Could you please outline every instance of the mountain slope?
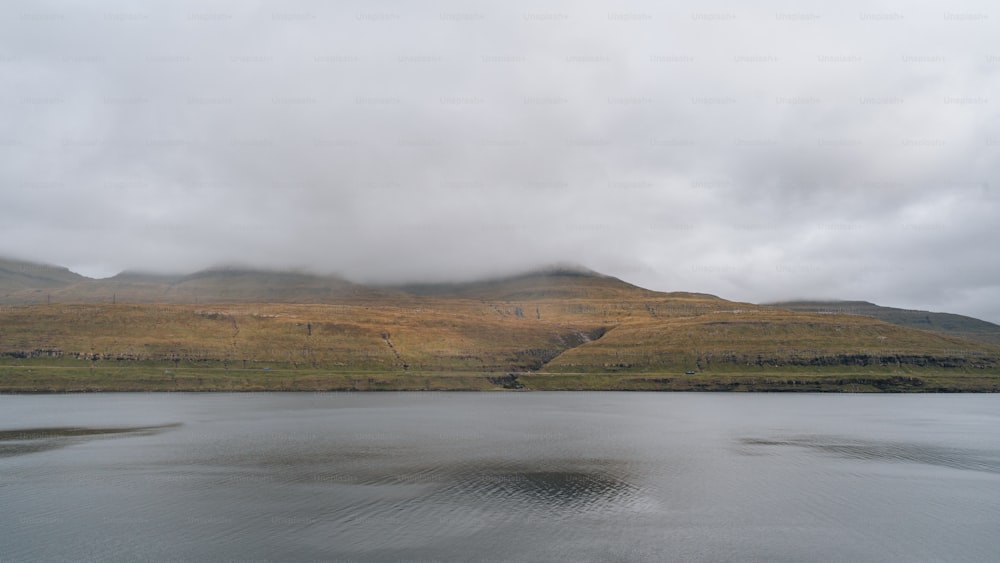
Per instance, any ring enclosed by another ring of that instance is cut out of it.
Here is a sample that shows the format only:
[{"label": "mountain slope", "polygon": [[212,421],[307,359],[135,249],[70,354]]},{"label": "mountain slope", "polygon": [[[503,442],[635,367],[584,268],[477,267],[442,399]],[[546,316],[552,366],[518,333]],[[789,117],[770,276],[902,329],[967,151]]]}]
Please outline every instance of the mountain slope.
[{"label": "mountain slope", "polygon": [[62,287],[85,280],[86,278],[65,268],[30,262],[0,258],[0,294],[15,290],[32,289],[44,289]]},{"label": "mountain slope", "polygon": [[897,325],[995,344],[1000,344],[1000,325],[962,315],[886,307],[863,301],[794,301],[768,304],[771,306],[796,311],[832,314],[860,315],[874,318]]},{"label": "mountain slope", "polygon": [[461,283],[413,284],[390,286],[394,289],[419,296],[449,297],[501,301],[531,301],[547,299],[574,298],[617,298],[638,295],[651,295],[655,293],[615,278],[577,267],[556,267],[503,278]]},{"label": "mountain slope", "polygon": [[402,298],[400,294],[359,285],[334,276],[324,276],[300,272],[226,268],[207,270],[188,275],[155,274],[136,272],[125,272],[110,278],[96,280],[75,275],[53,280],[38,277],[39,285],[30,286],[32,279],[25,276],[7,284],[10,289],[0,294],[0,304],[24,304],[48,302],[73,303],[96,302],[135,303],[275,302],[286,303],[328,303],[347,299]]},{"label": "mountain slope", "polygon": [[[517,385],[521,373],[535,388],[728,389],[735,383],[766,375],[769,390],[783,390],[803,376],[833,378],[810,390],[845,390],[847,383],[866,389],[992,390],[1000,387],[1000,345],[905,327],[866,316],[800,311],[735,302],[704,294],[654,292],[590,271],[554,269],[490,281],[377,289],[310,273],[229,268],[208,270],[185,276],[127,273],[105,280],[78,279],[70,273],[56,288],[19,290],[53,295],[28,306],[0,307],[0,389],[162,389],[425,388],[426,378],[479,373],[465,388]],[[437,388],[450,386],[443,378]]]},{"label": "mountain slope", "polygon": [[399,296],[356,284],[335,276],[324,276],[300,272],[242,269],[212,269],[189,275],[172,284],[172,293],[177,297],[176,302],[184,302],[184,295],[195,296],[202,302],[220,301],[306,303],[321,303],[353,298],[390,298]]},{"label": "mountain slope", "polygon": [[689,370],[723,373],[768,370],[797,370],[817,368],[826,371],[864,367],[914,368],[919,367],[955,368],[988,368],[1000,362],[1000,346],[912,329],[860,316],[839,316],[762,309],[752,311],[719,311],[681,319],[654,319],[623,324],[607,332],[600,340],[568,350],[547,364],[546,370],[556,372],[683,372]]}]

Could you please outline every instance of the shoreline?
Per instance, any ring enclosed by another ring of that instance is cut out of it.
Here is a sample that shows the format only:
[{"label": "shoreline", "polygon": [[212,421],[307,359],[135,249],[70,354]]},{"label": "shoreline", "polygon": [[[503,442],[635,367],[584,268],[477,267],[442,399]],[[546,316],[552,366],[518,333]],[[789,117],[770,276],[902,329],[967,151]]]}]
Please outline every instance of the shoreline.
[{"label": "shoreline", "polygon": [[119,392],[383,392],[429,392],[630,391],[691,392],[874,393],[1000,393],[1000,377],[989,369],[983,373],[939,370],[913,371],[902,373],[869,372],[813,373],[792,372],[718,373],[703,372],[693,375],[670,373],[546,373],[542,372],[472,373],[419,373],[313,372],[305,370],[258,370],[174,369],[168,377],[160,370],[125,367],[110,370],[33,365],[29,366],[0,366],[0,394],[114,393]]}]

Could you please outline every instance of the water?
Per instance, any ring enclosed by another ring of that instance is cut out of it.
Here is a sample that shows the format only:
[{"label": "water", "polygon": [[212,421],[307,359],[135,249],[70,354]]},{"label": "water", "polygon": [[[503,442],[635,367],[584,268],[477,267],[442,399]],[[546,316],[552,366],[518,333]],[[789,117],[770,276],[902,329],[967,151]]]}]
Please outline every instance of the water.
[{"label": "water", "polygon": [[1000,551],[1000,397],[984,395],[858,395],[638,393],[462,393],[350,394],[135,394],[0,396],[0,560],[35,560],[578,561],[743,560],[997,560]]}]

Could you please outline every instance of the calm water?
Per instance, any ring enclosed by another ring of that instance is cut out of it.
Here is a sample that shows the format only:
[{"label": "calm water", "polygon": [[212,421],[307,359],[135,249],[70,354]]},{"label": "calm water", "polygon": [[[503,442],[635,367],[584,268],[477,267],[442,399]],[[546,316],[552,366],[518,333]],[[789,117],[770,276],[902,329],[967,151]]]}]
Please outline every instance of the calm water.
[{"label": "calm water", "polygon": [[997,560],[1000,552],[1000,397],[985,395],[860,395],[633,393],[141,394],[0,396],[0,558],[4,560],[380,560],[565,561],[752,560]]}]

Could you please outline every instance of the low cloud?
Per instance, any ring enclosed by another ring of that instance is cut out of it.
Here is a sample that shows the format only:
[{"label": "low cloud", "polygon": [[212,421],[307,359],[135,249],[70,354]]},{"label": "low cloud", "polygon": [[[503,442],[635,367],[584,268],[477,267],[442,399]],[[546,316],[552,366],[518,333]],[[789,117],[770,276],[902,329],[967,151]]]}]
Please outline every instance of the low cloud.
[{"label": "low cloud", "polygon": [[753,302],[800,297],[866,299],[889,305],[949,310],[1000,322],[1000,265],[996,262],[1000,140],[997,103],[1000,62],[991,3],[964,4],[960,13],[944,1],[918,7],[883,4],[783,10],[724,3],[708,11],[700,5],[644,2],[619,11],[601,3],[505,4],[320,3],[184,2],[143,6],[111,1],[73,5],[62,2],[8,2],[0,19],[0,77],[7,86],[0,101],[0,191],[0,253],[66,265],[90,275],[109,275],[123,269],[189,270],[233,262],[334,272],[362,281],[470,279],[557,262],[575,262],[657,290],[701,291]]}]

